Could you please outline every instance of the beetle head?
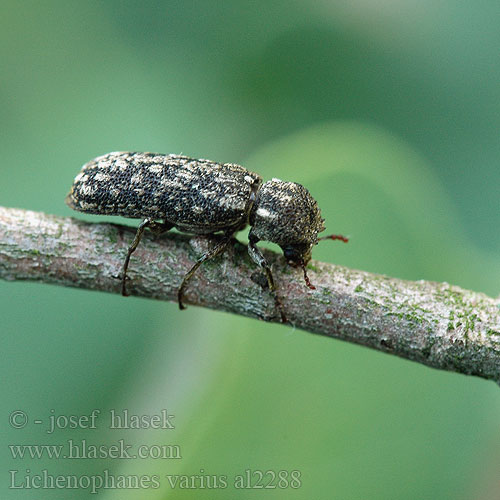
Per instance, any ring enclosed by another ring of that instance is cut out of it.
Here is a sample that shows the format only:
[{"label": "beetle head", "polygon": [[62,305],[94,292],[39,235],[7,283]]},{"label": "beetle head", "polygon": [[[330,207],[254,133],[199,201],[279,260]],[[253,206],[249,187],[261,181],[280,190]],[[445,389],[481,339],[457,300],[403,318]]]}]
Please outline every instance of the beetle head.
[{"label": "beetle head", "polygon": [[275,243],[282,248],[285,258],[290,265],[303,268],[306,283],[310,286],[305,270],[305,267],[311,258],[312,247],[318,242],[318,233],[324,230],[323,220],[317,203],[306,188],[299,184],[274,179],[263,184],[259,190],[250,214],[250,224],[252,228],[252,232],[258,239]]}]

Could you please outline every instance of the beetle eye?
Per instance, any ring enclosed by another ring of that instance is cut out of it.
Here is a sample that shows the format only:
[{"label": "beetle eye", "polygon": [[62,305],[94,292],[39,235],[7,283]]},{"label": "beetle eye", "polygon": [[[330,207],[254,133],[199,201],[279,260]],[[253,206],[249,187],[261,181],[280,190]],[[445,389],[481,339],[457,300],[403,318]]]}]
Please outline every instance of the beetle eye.
[{"label": "beetle eye", "polygon": [[310,252],[309,249],[309,245],[305,243],[297,243],[282,247],[285,259],[292,265],[301,265],[304,261],[307,263],[310,257],[307,257]]},{"label": "beetle eye", "polygon": [[298,262],[300,259],[300,255],[296,248],[289,246],[284,248],[283,249],[284,256],[287,261],[289,261]]},{"label": "beetle eye", "polygon": [[288,260],[290,260],[294,258],[295,252],[292,248],[288,247],[287,247],[283,249],[284,257]]}]

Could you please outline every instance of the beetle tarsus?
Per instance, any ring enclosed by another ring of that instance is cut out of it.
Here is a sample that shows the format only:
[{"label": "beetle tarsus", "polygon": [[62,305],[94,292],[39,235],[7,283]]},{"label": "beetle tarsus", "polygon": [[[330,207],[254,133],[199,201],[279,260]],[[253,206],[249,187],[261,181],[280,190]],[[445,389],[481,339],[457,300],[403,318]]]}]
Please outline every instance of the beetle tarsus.
[{"label": "beetle tarsus", "polygon": [[301,266],[303,271],[304,279],[306,284],[311,290],[315,290],[316,288],[310,281],[310,280],[307,274],[306,267],[304,263],[302,263]]},{"label": "beetle tarsus", "polygon": [[201,256],[184,277],[182,282],[178,290],[178,299],[179,309],[184,310],[183,300],[184,291],[186,287],[189,280],[200,266],[205,261],[215,257],[223,252],[232,240],[233,233],[231,233],[207,252]]}]

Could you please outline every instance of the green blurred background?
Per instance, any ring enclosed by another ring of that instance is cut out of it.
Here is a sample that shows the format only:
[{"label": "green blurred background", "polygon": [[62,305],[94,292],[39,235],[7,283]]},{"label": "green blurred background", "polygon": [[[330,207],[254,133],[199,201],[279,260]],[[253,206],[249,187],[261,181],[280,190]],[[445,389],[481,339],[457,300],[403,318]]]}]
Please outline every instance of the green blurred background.
[{"label": "green blurred background", "polygon": [[[350,245],[324,243],[314,250],[317,259],[409,279],[443,280],[496,296],[500,291],[500,170],[500,3],[493,0],[466,2],[344,0],[294,1],[22,1],[2,0],[0,10],[1,205],[83,218],[65,206],[64,197],[83,162],[114,149],[171,152],[242,164],[264,175],[302,182],[319,202],[329,231],[351,235]],[[182,313],[172,304],[37,284],[0,282],[2,358],[2,498],[88,498],[89,490],[11,489],[9,470],[18,470],[16,483],[45,469],[51,474],[159,475],[161,487],[137,490],[100,490],[99,497],[109,499],[148,498],[447,499],[500,499],[500,391],[493,383],[435,370],[356,346],[287,328],[191,307]],[[182,460],[97,460],[13,459],[7,444],[61,444],[70,439],[91,443],[174,444],[180,447]],[[150,415],[165,408],[175,416],[175,430],[109,430],[109,408]],[[246,471],[300,471],[301,488],[254,490],[232,488],[232,478]],[[103,412],[97,430],[72,429],[44,432],[50,415],[88,415],[95,407]],[[227,489],[172,489],[164,475],[227,475]],[[31,421],[22,431],[8,426],[8,415],[19,408],[27,413]]]}]

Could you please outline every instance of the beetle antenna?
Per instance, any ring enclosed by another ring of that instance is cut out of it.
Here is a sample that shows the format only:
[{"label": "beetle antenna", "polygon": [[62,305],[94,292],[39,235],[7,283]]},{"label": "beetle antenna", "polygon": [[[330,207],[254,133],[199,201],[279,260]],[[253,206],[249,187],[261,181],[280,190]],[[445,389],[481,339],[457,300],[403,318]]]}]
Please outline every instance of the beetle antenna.
[{"label": "beetle antenna", "polygon": [[301,266],[303,271],[305,283],[311,290],[315,290],[316,288],[310,281],[306,271],[306,267],[303,261],[302,260]]},{"label": "beetle antenna", "polygon": [[318,238],[318,241],[321,240],[329,239],[334,240],[340,240],[346,243],[350,240],[346,237],[342,235],[338,235],[332,234],[334,235],[329,235]]}]

